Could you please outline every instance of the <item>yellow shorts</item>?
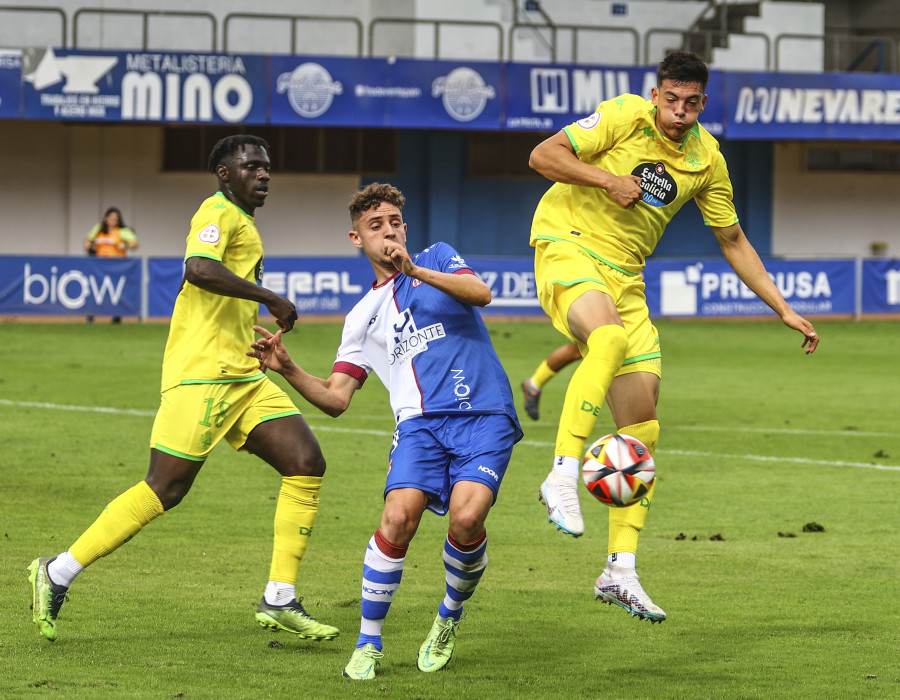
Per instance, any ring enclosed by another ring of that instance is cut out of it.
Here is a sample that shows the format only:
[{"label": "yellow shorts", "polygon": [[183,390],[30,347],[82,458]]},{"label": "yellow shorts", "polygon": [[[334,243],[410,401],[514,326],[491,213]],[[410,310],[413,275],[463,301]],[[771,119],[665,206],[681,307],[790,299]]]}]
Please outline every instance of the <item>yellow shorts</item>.
[{"label": "yellow shorts", "polygon": [[160,407],[151,430],[150,447],[172,455],[197,461],[204,461],[217,443],[223,438],[237,450],[242,450],[251,431],[259,424],[267,420],[300,413],[284,391],[268,378],[264,377],[255,381],[240,382],[182,384],[162,392]]},{"label": "yellow shorts", "polygon": [[585,346],[574,337],[568,326],[568,311],[572,303],[589,290],[595,289],[612,297],[628,337],[628,346],[624,363],[616,376],[633,372],[650,372],[661,378],[661,356],[658,332],[649,319],[649,311],[644,293],[645,285],[642,276],[626,274],[609,266],[578,245],[568,241],[542,241],[535,246],[535,280],[539,301],[556,329],[577,343],[583,354]]}]

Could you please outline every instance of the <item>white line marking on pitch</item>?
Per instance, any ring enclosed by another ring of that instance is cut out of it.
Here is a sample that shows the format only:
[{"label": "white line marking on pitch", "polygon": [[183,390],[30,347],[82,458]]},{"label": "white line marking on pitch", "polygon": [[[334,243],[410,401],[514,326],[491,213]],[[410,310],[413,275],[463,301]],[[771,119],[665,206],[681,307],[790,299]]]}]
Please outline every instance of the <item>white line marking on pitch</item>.
[{"label": "white line marking on pitch", "polygon": [[[746,459],[756,461],[861,468],[892,471],[900,471],[900,466],[840,461],[815,460],[803,458],[741,454],[725,454],[696,451],[674,450],[659,450],[659,454],[724,459]],[[778,433],[853,436],[882,437],[896,437],[893,434],[857,431],[848,431],[837,433],[828,431],[754,428],[735,428],[691,426],[667,426],[667,429],[682,430]],[[36,402],[15,401],[0,399],[0,405],[58,410],[91,412],[152,417],[157,412],[138,409],[118,409],[114,408],[64,405]],[[311,423],[311,427],[316,431],[379,436],[387,437],[391,435],[391,431],[348,428]],[[522,440],[519,445],[541,447],[553,447],[554,442]]]}]

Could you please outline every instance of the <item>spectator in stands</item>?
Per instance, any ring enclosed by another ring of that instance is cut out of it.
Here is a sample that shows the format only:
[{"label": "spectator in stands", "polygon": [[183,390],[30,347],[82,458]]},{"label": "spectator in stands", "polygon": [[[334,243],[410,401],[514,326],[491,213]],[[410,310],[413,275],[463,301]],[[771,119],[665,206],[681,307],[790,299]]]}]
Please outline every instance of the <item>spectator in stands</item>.
[{"label": "spectator in stands", "polygon": [[[84,242],[84,249],[88,255],[100,257],[126,257],[128,250],[135,250],[138,246],[138,242],[135,232],[125,224],[119,209],[115,207],[109,207],[105,213],[101,222],[95,225],[88,234]],[[112,323],[121,323],[121,317],[113,316]],[[94,317],[90,314],[87,318],[87,323],[93,323]]]}]

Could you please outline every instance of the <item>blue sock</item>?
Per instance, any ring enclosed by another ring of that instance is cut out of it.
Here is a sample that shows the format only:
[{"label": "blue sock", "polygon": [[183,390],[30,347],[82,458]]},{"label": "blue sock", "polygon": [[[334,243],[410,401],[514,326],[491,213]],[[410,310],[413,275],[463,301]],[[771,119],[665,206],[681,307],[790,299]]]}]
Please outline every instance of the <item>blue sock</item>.
[{"label": "blue sock", "polygon": [[473,594],[488,563],[486,551],[486,532],[476,541],[467,545],[460,545],[449,533],[444,545],[443,556],[446,573],[446,595],[439,607],[439,615],[443,618],[451,618],[458,622],[461,618],[464,604]]},{"label": "blue sock", "polygon": [[383,644],[381,635],[372,635],[360,633],[357,643],[356,648],[360,648],[366,644],[370,643],[374,645],[379,652],[383,649]]}]

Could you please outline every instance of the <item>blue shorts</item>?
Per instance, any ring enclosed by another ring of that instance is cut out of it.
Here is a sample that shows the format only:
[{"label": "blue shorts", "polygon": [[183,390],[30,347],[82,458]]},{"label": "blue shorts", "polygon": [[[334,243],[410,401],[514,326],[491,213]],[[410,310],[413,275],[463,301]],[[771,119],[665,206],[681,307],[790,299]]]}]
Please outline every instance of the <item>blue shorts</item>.
[{"label": "blue shorts", "polygon": [[405,420],[398,425],[394,435],[384,495],[396,488],[414,488],[429,494],[428,508],[439,515],[447,514],[452,487],[461,480],[482,483],[491,489],[496,500],[499,487],[508,466],[518,434],[515,424],[508,416],[501,414],[479,414],[470,416],[457,416],[417,417]]}]

